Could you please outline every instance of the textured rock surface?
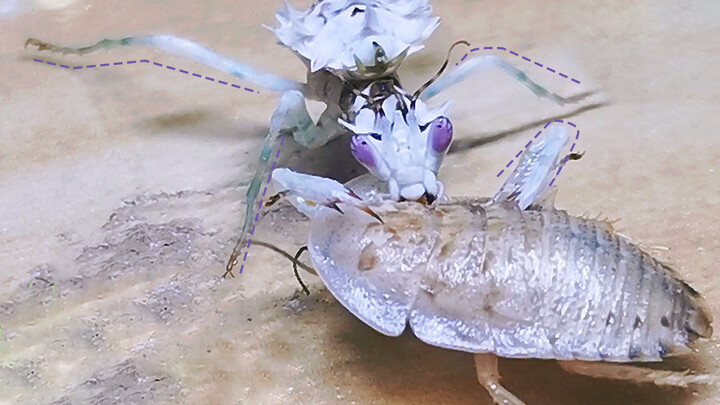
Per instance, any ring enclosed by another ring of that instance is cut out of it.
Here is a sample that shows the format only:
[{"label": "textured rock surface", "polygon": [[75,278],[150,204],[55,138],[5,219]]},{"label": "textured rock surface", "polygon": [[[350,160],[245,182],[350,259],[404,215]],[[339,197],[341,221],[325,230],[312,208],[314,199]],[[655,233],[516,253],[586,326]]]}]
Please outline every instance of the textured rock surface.
[{"label": "textured rock surface", "polygon": [[[148,59],[234,83],[244,83],[191,62],[145,48],[119,49],[78,58],[26,52],[21,47],[27,37],[76,44],[137,33],[172,33],[190,37],[257,67],[300,80],[304,67],[260,25],[273,23],[278,2],[240,4],[229,0],[202,2],[103,2],[47,0],[21,15],[16,2],[0,2],[0,12],[13,7],[0,28],[0,265],[0,403],[141,403],[328,403],[386,404],[491,403],[475,379],[471,355],[432,348],[409,336],[393,339],[378,335],[343,309],[312,276],[305,276],[314,294],[300,295],[288,261],[262,247],[251,247],[244,275],[225,281],[218,279],[240,226],[244,189],[277,97],[269,92],[252,93],[149,65],[128,65],[73,71],[32,62],[34,57],[70,65]],[[465,38],[475,46],[504,46],[579,79],[583,88],[506,53],[502,54],[545,85],[563,94],[601,87],[609,105],[576,113],[577,106],[559,107],[539,100],[509,79],[495,73],[454,89],[451,114],[459,141],[439,173],[450,195],[490,195],[502,181],[494,176],[536,132],[536,126],[551,117],[566,117],[581,129],[580,149],[587,154],[561,174],[558,205],[572,213],[620,218],[617,228],[647,246],[663,245],[670,250],[654,250],[706,296],[712,313],[720,311],[720,230],[716,225],[720,198],[719,76],[714,55],[719,44],[718,7],[712,1],[585,5],[556,1],[530,6],[525,2],[452,0],[432,4],[443,21],[424,51],[409,57],[402,72],[405,86],[415,88],[435,72],[452,41]],[[710,386],[678,391],[567,375],[554,362],[507,360],[500,363],[505,385],[530,404],[713,403],[720,392]],[[287,166],[346,179],[361,171],[358,165],[347,166],[347,143],[341,141],[309,153],[286,141],[280,162]],[[301,243],[306,226],[297,215],[280,213],[268,214],[258,226],[259,236],[292,251]],[[669,365],[718,374],[719,345],[716,337],[684,361],[675,360]]]}]

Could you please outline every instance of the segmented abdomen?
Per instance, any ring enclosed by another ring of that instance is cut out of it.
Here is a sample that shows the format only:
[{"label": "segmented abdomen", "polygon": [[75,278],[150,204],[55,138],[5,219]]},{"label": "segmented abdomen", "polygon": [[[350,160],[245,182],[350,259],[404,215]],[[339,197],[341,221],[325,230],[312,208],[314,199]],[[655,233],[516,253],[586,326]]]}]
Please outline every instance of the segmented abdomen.
[{"label": "segmented abdomen", "polygon": [[654,361],[683,348],[697,338],[711,336],[710,317],[701,306],[701,297],[668,267],[655,260],[601,222],[570,216],[559,210],[521,210],[513,203],[491,203],[485,200],[469,199],[427,207],[414,203],[390,203],[373,209],[385,220],[382,224],[362,211],[322,211],[313,219],[308,246],[316,270],[334,296],[355,315],[381,333],[394,336],[400,335],[408,323],[418,338],[432,345],[470,352],[491,352],[505,357],[627,361]]},{"label": "segmented abdomen", "polygon": [[[620,361],[659,360],[675,350],[683,348],[699,336],[710,337],[709,317],[699,305],[697,293],[675,275],[671,269],[654,259],[624,238],[615,233],[609,225],[588,219],[572,217],[559,210],[521,211],[499,204],[485,206],[483,231],[484,241],[482,263],[478,266],[496,287],[492,289],[498,296],[495,303],[501,307],[493,314],[492,303],[485,299],[490,324],[502,329],[509,326],[513,334],[538,337],[544,334],[547,341],[536,347],[545,347],[554,358]],[[531,343],[506,337],[498,341],[497,351],[513,354],[514,348],[503,349],[503,341],[512,346],[513,341],[523,345]],[[507,317],[506,322],[495,320],[497,313]],[[513,326],[513,307],[519,316]]]}]

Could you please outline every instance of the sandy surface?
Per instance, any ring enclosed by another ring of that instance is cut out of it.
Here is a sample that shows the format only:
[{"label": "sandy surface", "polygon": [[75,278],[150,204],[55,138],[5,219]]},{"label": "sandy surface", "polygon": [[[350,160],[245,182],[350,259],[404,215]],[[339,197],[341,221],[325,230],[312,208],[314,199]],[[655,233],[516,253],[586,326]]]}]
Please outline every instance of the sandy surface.
[{"label": "sandy surface", "polygon": [[[260,25],[273,23],[278,2],[190,1],[121,2],[37,1],[25,5],[12,0],[0,2],[0,121],[0,404],[221,403],[490,404],[490,398],[475,381],[471,355],[432,348],[407,335],[397,339],[380,336],[343,309],[314,277],[307,275],[313,294],[300,295],[288,261],[262,247],[252,247],[243,275],[230,281],[219,278],[240,224],[246,185],[276,100],[273,93],[241,90],[154,66],[137,64],[73,71],[34,62],[33,57],[74,66],[145,58],[237,84],[252,86],[184,59],[141,48],[119,49],[76,58],[23,51],[22,45],[27,36],[75,45],[140,33],[171,33],[190,37],[259,68],[300,80],[303,66]],[[548,87],[563,94],[600,89],[601,93],[576,106],[560,107],[538,99],[502,75],[489,74],[447,94],[456,100],[451,112],[459,141],[440,172],[450,195],[490,195],[501,182],[496,175],[549,117],[572,121],[581,131],[579,148],[587,154],[561,174],[558,206],[572,213],[620,218],[616,227],[644,245],[668,248],[651,250],[702,292],[717,319],[720,308],[720,229],[717,222],[720,203],[720,79],[716,55],[720,48],[719,5],[711,0],[690,2],[542,2],[542,6],[492,0],[434,2],[443,23],[423,53],[409,58],[402,73],[406,87],[414,88],[433,74],[453,40],[466,39],[476,46],[503,46],[578,79],[580,86],[507,53],[499,52]],[[720,393],[714,386],[671,389],[595,380],[567,374],[551,361],[505,360],[499,364],[507,387],[530,404],[716,404]],[[307,152],[287,142],[280,164],[346,179],[361,171],[346,160],[347,142],[340,140],[322,150]],[[264,218],[258,228],[261,236],[293,252],[303,241],[304,225],[297,214],[275,213]],[[716,338],[700,344],[696,353],[669,366],[719,374],[720,344]]]}]

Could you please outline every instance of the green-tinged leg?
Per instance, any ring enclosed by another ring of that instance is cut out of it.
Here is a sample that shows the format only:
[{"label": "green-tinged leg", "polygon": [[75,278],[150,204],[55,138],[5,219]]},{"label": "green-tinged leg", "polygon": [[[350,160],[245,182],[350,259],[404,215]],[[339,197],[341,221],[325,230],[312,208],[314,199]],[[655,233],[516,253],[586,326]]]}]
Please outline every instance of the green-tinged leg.
[{"label": "green-tinged leg", "polygon": [[104,49],[109,49],[120,46],[149,46],[158,48],[170,53],[192,59],[270,90],[280,92],[291,90],[304,90],[304,84],[290,80],[254,69],[235,60],[223,56],[193,41],[172,35],[150,35],[144,36],[129,37],[117,40],[109,39],[104,39],[92,45],[83,47],[67,47],[55,45],[32,38],[26,40],[25,47],[31,46],[36,48],[40,51],[47,51],[65,54],[82,55]]},{"label": "green-tinged leg", "polygon": [[[270,179],[269,174],[272,162],[271,158],[277,155],[278,138],[285,136],[291,136],[300,144],[306,147],[313,148],[323,145],[331,138],[338,133],[339,125],[315,125],[306,108],[304,96],[298,91],[289,91],[282,94],[278,106],[273,114],[269,132],[264,142],[261,152],[258,167],[247,191],[246,200],[247,204],[245,217],[240,235],[227,264],[224,277],[228,275],[233,276],[232,271],[239,261],[241,252],[249,246],[259,207],[258,198]],[[326,122],[330,122],[328,117]],[[320,120],[321,123],[326,120]]]},{"label": "green-tinged leg", "polygon": [[482,55],[468,60],[459,65],[456,69],[442,76],[435,81],[422,92],[420,96],[421,100],[427,100],[447,89],[475,75],[490,69],[498,68],[524,85],[539,97],[547,98],[558,104],[563,105],[567,103],[576,102],[588,96],[590,94],[583,94],[570,98],[565,98],[549,91],[532,80],[524,72],[495,55]]}]

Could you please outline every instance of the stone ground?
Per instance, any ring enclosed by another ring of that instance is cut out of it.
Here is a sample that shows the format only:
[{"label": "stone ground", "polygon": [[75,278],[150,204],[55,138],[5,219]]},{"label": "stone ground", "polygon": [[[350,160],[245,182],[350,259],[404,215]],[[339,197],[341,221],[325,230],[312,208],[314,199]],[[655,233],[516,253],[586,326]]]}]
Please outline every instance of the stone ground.
[{"label": "stone ground", "polygon": [[[246,91],[150,65],[127,65],[71,71],[32,61],[36,58],[74,66],[146,58],[233,83],[252,86],[192,62],[149,49],[129,48],[71,58],[28,51],[21,47],[27,37],[77,45],[140,33],[172,33],[189,37],[257,67],[300,80],[304,69],[260,24],[272,25],[279,1],[241,3],[229,0],[92,2],[83,0],[41,0],[26,3],[0,0],[0,121],[0,404],[219,403],[395,404],[490,403],[488,395],[476,384],[471,355],[429,347],[407,334],[399,338],[383,337],[354,318],[309,274],[311,296],[300,295],[288,261],[264,248],[252,246],[243,275],[226,281],[219,278],[241,222],[244,191],[276,99],[269,91]],[[406,87],[415,88],[435,72],[453,41],[464,38],[476,46],[503,46],[579,80],[579,85],[503,51],[498,52],[552,90],[568,95],[599,89],[593,97],[565,108],[538,99],[503,75],[490,74],[452,90],[447,96],[456,99],[451,112],[458,140],[440,173],[450,195],[490,195],[503,179],[495,176],[549,118],[572,121],[580,130],[579,148],[587,153],[561,173],[557,206],[572,213],[620,218],[615,227],[651,249],[703,293],[713,314],[720,310],[720,232],[717,209],[720,204],[719,74],[716,67],[720,36],[716,1],[554,2],[528,6],[526,1],[434,1],[443,23],[422,53],[409,58],[402,73]],[[590,379],[565,373],[552,361],[500,360],[505,385],[530,404],[715,404],[720,393],[716,387],[664,388]],[[281,165],[348,179],[362,170],[347,163],[347,138],[311,153],[287,141],[280,158]],[[265,216],[258,227],[259,236],[292,251],[302,244],[305,225],[299,215],[282,210]],[[700,343],[697,352],[667,366],[719,374],[720,344],[716,338]]]}]

